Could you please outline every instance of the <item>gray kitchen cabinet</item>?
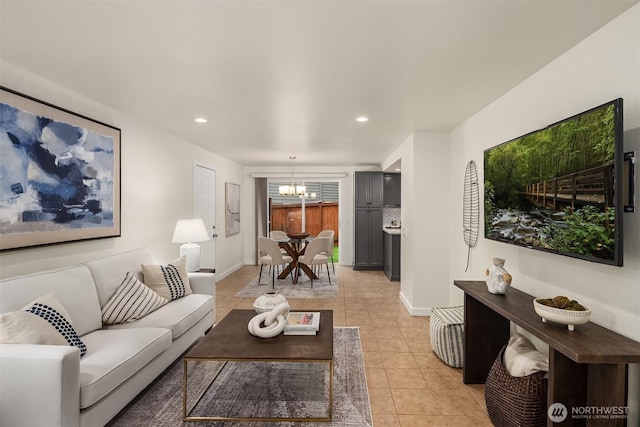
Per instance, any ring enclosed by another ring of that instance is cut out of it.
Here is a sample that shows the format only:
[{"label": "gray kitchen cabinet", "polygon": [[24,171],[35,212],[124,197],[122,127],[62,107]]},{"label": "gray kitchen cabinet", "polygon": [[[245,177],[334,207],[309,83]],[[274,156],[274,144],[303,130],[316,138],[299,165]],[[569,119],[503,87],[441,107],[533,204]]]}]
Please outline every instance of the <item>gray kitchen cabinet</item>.
[{"label": "gray kitchen cabinet", "polygon": [[384,270],[385,274],[390,281],[400,281],[401,239],[400,233],[392,234],[384,232]]},{"label": "gray kitchen cabinet", "polygon": [[356,270],[362,269],[377,270],[383,269],[383,212],[382,208],[356,208],[355,215],[355,251],[354,264],[353,268]]},{"label": "gray kitchen cabinet", "polygon": [[354,178],[355,214],[354,232],[355,244],[354,269],[383,269],[383,172],[355,172]]},{"label": "gray kitchen cabinet", "polygon": [[397,208],[401,207],[401,174],[397,173],[384,173],[383,197],[383,201],[384,207],[395,207]]},{"label": "gray kitchen cabinet", "polygon": [[383,172],[355,172],[355,204],[356,208],[366,208],[383,207]]}]

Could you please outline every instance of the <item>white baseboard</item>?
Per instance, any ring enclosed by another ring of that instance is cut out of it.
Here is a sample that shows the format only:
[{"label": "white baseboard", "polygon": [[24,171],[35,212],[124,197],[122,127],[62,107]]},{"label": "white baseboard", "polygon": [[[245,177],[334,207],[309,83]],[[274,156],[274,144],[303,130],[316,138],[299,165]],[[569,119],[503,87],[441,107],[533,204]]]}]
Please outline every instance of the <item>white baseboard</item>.
[{"label": "white baseboard", "polygon": [[399,295],[400,299],[409,312],[412,316],[430,316],[431,314],[431,308],[416,308],[412,306],[402,292],[400,292]]},{"label": "white baseboard", "polygon": [[244,263],[240,263],[238,264],[237,264],[231,268],[224,272],[222,272],[216,271],[216,281],[219,281],[227,277],[235,272],[241,268],[245,265]]}]

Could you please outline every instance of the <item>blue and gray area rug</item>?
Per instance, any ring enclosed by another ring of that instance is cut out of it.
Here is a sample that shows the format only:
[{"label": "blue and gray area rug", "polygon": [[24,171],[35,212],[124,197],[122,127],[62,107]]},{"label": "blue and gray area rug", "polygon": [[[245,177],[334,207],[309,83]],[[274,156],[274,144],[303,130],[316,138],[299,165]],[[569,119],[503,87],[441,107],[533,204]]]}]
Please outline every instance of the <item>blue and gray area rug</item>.
[{"label": "blue and gray area rug", "polygon": [[[230,427],[372,427],[372,418],[358,328],[334,328],[334,370],[333,417],[331,422],[182,422],[183,402],[183,369],[182,358],[177,361],[109,423],[109,427],[189,426]],[[196,408],[195,416],[207,414],[221,416],[318,417],[326,416],[328,408],[328,371],[325,364],[313,363],[239,363],[227,362]],[[200,362],[189,368],[189,400],[195,402],[197,396],[206,388],[221,366],[222,362]]]}]

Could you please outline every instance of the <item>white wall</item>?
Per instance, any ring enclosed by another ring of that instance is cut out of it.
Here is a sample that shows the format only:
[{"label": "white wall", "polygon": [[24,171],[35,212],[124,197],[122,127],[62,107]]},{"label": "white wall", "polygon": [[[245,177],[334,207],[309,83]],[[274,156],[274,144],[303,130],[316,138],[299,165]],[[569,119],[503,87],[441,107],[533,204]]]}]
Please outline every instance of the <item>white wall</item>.
[{"label": "white wall", "polygon": [[2,61],[0,67],[1,84],[12,89],[121,129],[121,198],[122,228],[120,237],[69,243],[51,246],[4,252],[0,256],[0,278],[8,277],[71,265],[103,257],[114,253],[147,246],[160,262],[169,262],[179,256],[179,245],[170,243],[177,218],[192,217],[192,171],[194,159],[216,170],[217,177],[216,194],[216,227],[219,231],[217,269],[221,275],[243,260],[243,244],[242,233],[228,238],[224,237],[224,181],[241,183],[242,179],[242,166],[119,112],[99,104],[24,70]]},{"label": "white wall", "polygon": [[448,178],[449,154],[448,134],[444,132],[414,132],[403,143],[383,164],[383,168],[400,160],[402,165],[402,179],[401,183],[402,201],[401,222],[402,226],[401,245],[401,286],[400,297],[409,312],[413,315],[430,315],[431,308],[448,305],[448,254],[449,250],[448,233],[450,214],[447,209],[449,196]]},{"label": "white wall", "polygon": [[[399,161],[401,162],[401,240],[401,256],[400,260],[401,270],[400,293],[399,297],[410,313],[414,313],[413,305],[414,295],[414,277],[415,265],[420,263],[415,259],[416,249],[415,245],[419,240],[414,231],[414,221],[418,220],[415,213],[415,205],[414,188],[420,186],[415,179],[414,144],[414,135],[412,132],[402,144],[382,165],[384,170]],[[416,313],[425,315],[429,313]]]},{"label": "white wall", "polygon": [[[451,197],[449,201],[451,216],[449,231],[450,250],[449,271],[450,304],[462,303],[463,293],[451,284],[454,279],[467,280],[483,279],[485,270],[493,257],[506,258],[505,268],[514,276],[512,286],[535,296],[548,297],[564,294],[593,308],[592,321],[640,342],[640,207],[638,203],[640,184],[640,173],[636,173],[636,213],[624,214],[624,266],[619,268],[517,247],[480,238],[477,248],[472,250],[471,265],[468,272],[464,272],[467,254],[462,234],[462,207],[463,175],[467,161],[475,160],[482,176],[483,150],[514,138],[618,97],[624,98],[625,151],[636,150],[636,155],[640,155],[639,132],[629,130],[640,127],[640,7],[638,4],[580,43],[455,129],[451,134],[449,185]],[[631,415],[628,425],[638,425],[638,409],[640,376],[638,366],[632,364],[629,375]]]}]

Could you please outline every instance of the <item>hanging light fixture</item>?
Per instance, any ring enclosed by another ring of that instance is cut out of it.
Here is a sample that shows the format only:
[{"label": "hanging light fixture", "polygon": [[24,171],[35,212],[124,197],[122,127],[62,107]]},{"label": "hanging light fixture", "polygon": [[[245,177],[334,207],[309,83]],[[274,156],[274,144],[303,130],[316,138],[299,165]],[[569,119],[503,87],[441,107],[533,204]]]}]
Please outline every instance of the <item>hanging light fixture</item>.
[{"label": "hanging light fixture", "polygon": [[282,196],[291,196],[296,195],[301,196],[306,194],[306,186],[302,185],[296,185],[294,178],[294,170],[293,163],[297,157],[293,156],[289,156],[292,162],[291,183],[290,185],[283,185],[279,186],[279,194]]},{"label": "hanging light fixture", "polygon": [[305,192],[305,193],[297,195],[302,199],[314,199],[317,197],[316,193],[310,193],[310,194]]}]

